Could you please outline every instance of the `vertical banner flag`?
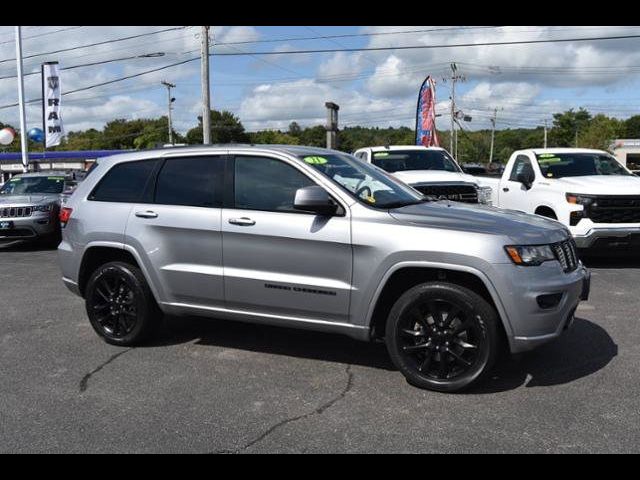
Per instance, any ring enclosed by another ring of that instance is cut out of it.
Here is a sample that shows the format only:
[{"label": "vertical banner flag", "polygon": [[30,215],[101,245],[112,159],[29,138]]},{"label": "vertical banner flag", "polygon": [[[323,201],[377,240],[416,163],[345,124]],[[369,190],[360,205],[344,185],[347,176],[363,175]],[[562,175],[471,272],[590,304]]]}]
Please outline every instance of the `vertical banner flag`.
[{"label": "vertical banner flag", "polygon": [[426,146],[439,146],[435,123],[435,83],[431,77],[427,76],[420,88],[417,106],[416,119],[416,144]]},{"label": "vertical banner flag", "polygon": [[60,111],[61,95],[61,91],[60,80],[58,72],[58,62],[48,62],[42,64],[41,73],[42,71],[43,119],[43,129],[45,134],[44,145],[45,148],[55,146],[60,144],[64,133],[62,120]]}]

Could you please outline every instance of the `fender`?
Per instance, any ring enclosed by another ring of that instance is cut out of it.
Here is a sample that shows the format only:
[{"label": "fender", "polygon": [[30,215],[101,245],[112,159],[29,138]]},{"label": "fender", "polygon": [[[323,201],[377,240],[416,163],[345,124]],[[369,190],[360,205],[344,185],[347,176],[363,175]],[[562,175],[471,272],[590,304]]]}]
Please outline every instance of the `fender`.
[{"label": "fender", "polygon": [[436,262],[420,261],[405,261],[395,264],[386,271],[379,283],[369,305],[366,318],[366,324],[371,330],[371,325],[373,313],[378,300],[381,293],[392,274],[403,268],[411,267],[418,268],[425,268],[451,270],[472,274],[479,278],[483,283],[487,289],[497,309],[502,323],[509,339],[513,336],[513,330],[509,319],[500,297],[495,287],[488,276],[483,272],[475,268],[462,265]]}]

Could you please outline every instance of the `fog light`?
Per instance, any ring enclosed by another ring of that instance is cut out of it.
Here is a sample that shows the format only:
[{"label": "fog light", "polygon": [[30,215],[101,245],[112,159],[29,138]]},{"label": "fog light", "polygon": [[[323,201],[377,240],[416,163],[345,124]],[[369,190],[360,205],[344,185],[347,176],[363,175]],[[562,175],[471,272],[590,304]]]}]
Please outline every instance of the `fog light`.
[{"label": "fog light", "polygon": [[570,214],[570,224],[571,226],[575,226],[580,222],[583,217],[583,211],[572,211]]},{"label": "fog light", "polygon": [[556,293],[554,294],[541,295],[537,297],[537,302],[540,308],[545,309],[549,309],[558,306],[562,298],[563,294],[561,293]]}]

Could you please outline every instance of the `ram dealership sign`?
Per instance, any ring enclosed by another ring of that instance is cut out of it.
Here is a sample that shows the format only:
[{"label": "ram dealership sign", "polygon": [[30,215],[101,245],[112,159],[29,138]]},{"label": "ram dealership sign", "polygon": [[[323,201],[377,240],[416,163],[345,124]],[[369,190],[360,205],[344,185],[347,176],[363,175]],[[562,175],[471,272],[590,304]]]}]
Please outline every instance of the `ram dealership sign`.
[{"label": "ram dealership sign", "polygon": [[61,90],[60,79],[58,71],[58,62],[48,62],[42,64],[42,80],[43,102],[43,127],[45,135],[44,144],[45,148],[55,146],[60,144],[64,133],[63,124],[61,116]]}]

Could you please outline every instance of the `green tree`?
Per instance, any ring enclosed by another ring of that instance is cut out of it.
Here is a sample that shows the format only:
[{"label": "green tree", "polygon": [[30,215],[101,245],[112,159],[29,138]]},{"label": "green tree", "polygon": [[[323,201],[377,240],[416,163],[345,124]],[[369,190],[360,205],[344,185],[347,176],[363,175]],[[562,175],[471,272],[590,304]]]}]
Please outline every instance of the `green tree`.
[{"label": "green tree", "polygon": [[252,144],[281,144],[298,145],[299,142],[298,138],[290,134],[274,130],[266,130],[262,131],[253,133],[249,133],[249,139]]},{"label": "green tree", "polygon": [[632,139],[640,139],[640,115],[636,115],[629,118],[624,121],[624,133],[622,134],[625,138]]},{"label": "green tree", "polygon": [[299,137],[301,134],[302,130],[298,123],[294,121],[290,123],[288,130],[288,134],[291,136],[295,137]]},{"label": "green tree", "polygon": [[[229,111],[223,111],[211,110],[210,114],[211,132],[211,141],[215,144],[240,143],[246,143],[250,141],[249,135],[245,131],[244,127],[238,118]],[[203,142],[202,125],[202,117],[198,116],[198,125],[187,132],[185,139],[190,144],[200,144]]]},{"label": "green tree", "polygon": [[625,132],[625,123],[617,119],[609,117],[603,114],[598,114],[592,118],[587,126],[583,130],[579,132],[578,141],[580,147],[600,149],[608,149],[614,139],[621,137]]},{"label": "green tree", "polygon": [[549,133],[549,145],[559,147],[568,147],[575,146],[576,136],[587,127],[591,119],[591,115],[587,110],[580,108],[577,112],[571,109],[562,113],[557,113],[553,115],[553,127]]}]

